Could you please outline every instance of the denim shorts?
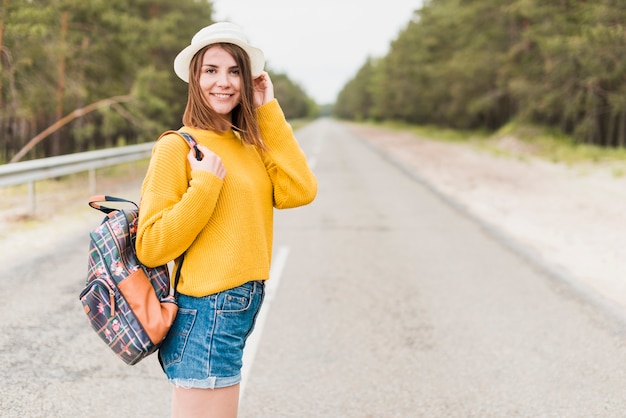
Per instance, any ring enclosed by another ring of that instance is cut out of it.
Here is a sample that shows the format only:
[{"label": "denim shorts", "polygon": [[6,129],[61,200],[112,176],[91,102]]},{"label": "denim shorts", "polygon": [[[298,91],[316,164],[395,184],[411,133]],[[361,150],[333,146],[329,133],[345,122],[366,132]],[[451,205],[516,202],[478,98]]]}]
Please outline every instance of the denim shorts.
[{"label": "denim shorts", "polygon": [[235,288],[203,297],[194,297],[180,294],[178,298],[179,309],[173,325],[159,350],[159,359],[169,381],[178,387],[211,389],[231,386],[240,383],[243,352],[246,340],[252,331],[264,297],[264,281],[252,281]]}]

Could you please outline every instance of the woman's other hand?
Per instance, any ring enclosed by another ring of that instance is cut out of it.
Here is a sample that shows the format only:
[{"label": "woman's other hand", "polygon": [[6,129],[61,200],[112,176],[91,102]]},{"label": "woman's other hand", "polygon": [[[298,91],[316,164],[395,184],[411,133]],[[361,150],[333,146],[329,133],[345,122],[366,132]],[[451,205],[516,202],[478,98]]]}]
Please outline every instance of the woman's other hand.
[{"label": "woman's other hand", "polygon": [[224,179],[226,174],[226,170],[222,162],[220,157],[205,146],[201,145],[197,145],[198,150],[202,153],[200,161],[196,157],[196,150],[192,148],[188,154],[188,160],[190,163],[192,170],[200,170],[209,171],[221,179]]}]

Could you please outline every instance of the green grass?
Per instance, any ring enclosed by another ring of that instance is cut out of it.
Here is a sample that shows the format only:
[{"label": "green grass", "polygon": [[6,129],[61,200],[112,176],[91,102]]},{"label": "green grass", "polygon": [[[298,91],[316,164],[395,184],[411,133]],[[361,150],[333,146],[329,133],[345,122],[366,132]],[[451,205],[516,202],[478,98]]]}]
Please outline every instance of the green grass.
[{"label": "green grass", "polygon": [[381,123],[369,122],[371,124],[398,131],[408,131],[420,137],[446,142],[467,142],[468,140],[477,141],[486,139],[490,134],[486,132],[477,130],[476,131],[462,130],[458,130],[438,127],[433,125],[414,125],[402,122],[390,121],[386,121]]},{"label": "green grass", "polygon": [[621,163],[626,162],[626,149],[622,148],[607,148],[594,145],[577,143],[570,137],[558,131],[546,128],[528,125],[519,125],[515,123],[510,123],[502,128],[492,136],[495,140],[508,135],[514,137],[527,144],[531,145],[535,156],[551,161],[569,164],[584,163],[604,163],[608,162]]},{"label": "green grass", "polygon": [[[576,143],[572,138],[556,130],[543,127],[513,122],[503,127],[496,132],[489,132],[480,130],[472,131],[457,130],[432,126],[418,126],[400,122],[366,122],[370,124],[398,131],[408,131],[420,137],[438,141],[467,144],[496,155],[512,157],[522,159],[530,157],[534,157],[557,163],[572,165],[582,163],[600,164],[609,163],[613,165],[613,176],[620,177],[626,174],[626,148],[606,148],[594,145]],[[513,150],[501,144],[506,138],[515,140],[520,146]]]},{"label": "green grass", "polygon": [[314,119],[304,118],[300,118],[298,119],[292,119],[288,120],[289,123],[294,131],[298,131],[297,130],[302,128],[311,123]]}]

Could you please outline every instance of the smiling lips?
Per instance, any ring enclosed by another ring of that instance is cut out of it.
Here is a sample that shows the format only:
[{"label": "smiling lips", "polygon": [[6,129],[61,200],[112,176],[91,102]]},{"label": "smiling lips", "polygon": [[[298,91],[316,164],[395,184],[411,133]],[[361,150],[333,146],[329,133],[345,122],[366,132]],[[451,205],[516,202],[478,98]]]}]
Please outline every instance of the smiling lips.
[{"label": "smiling lips", "polygon": [[217,93],[212,93],[213,96],[219,99],[227,99],[231,97],[232,95],[233,94]]}]

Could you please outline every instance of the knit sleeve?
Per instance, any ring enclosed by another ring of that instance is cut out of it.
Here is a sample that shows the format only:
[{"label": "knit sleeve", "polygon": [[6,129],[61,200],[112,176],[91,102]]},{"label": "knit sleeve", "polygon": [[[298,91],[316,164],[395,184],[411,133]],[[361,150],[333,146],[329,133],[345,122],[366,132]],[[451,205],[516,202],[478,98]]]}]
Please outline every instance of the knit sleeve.
[{"label": "knit sleeve", "polygon": [[153,151],[148,170],[143,183],[136,244],[137,255],[140,261],[148,267],[152,267],[165,264],[175,259],[185,252],[208,221],[214,210],[223,181],[212,173],[201,170],[191,170],[187,158],[189,148],[181,138],[176,135],[168,135],[158,141]]},{"label": "knit sleeve", "polygon": [[279,209],[290,208],[305,205],[313,201],[317,193],[317,181],[307,162],[306,156],[300,147],[294,135],[291,127],[287,122],[278,101],[275,99],[257,108],[257,112],[262,137],[268,149],[262,153],[264,163],[273,185],[274,206]]}]

